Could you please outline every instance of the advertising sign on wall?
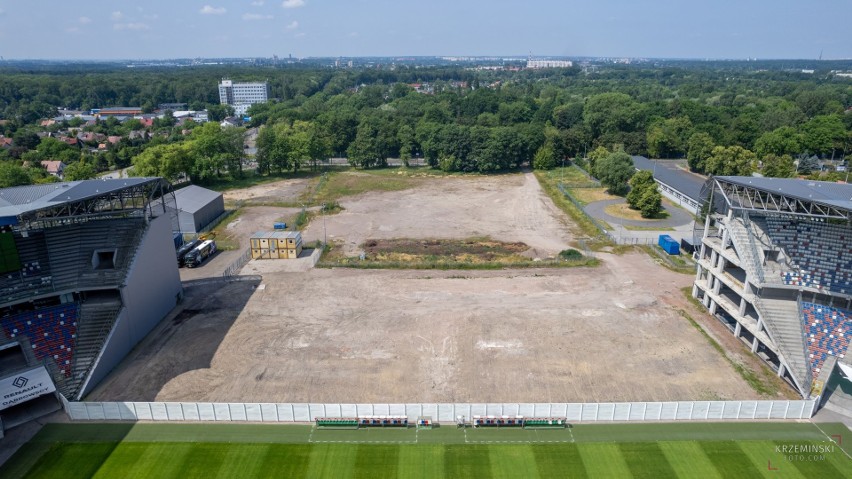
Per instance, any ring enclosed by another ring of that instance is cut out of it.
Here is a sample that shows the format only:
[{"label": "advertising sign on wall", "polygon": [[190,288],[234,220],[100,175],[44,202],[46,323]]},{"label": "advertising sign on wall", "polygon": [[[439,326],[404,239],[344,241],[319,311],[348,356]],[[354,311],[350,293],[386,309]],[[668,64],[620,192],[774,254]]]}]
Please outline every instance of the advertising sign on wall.
[{"label": "advertising sign on wall", "polygon": [[55,391],[55,386],[44,366],[0,379],[0,411],[38,397]]}]

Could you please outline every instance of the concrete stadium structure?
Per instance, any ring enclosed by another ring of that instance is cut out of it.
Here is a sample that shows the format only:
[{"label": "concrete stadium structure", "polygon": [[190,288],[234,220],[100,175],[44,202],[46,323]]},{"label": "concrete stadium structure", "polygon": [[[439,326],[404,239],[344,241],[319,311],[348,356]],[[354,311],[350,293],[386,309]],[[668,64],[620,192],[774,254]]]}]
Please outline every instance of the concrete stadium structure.
[{"label": "concrete stadium structure", "polygon": [[[0,354],[0,378],[11,378],[9,397],[34,392],[31,377],[44,369],[49,376],[40,392],[52,392],[52,387],[69,400],[79,400],[118,364],[124,357],[175,305],[182,295],[182,288],[173,253],[172,232],[176,227],[172,186],[158,177],[106,180],[92,180],[17,187],[0,190],[0,232],[4,260],[0,277]],[[6,426],[11,427],[9,419],[22,404],[9,404],[9,408],[0,412]]]},{"label": "concrete stadium structure", "polygon": [[747,177],[716,177],[708,180],[703,193],[707,210],[700,247],[696,252],[698,266],[692,293],[718,319],[805,398],[821,396],[835,369],[836,362],[848,363],[849,338],[852,334],[852,185],[805,180]]}]

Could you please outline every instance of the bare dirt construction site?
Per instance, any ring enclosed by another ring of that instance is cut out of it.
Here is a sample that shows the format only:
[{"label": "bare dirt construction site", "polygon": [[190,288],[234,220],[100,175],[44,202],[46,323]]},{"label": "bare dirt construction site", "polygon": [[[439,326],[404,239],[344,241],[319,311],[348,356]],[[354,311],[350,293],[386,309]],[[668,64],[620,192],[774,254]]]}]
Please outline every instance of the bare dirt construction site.
[{"label": "bare dirt construction site", "polygon": [[[680,289],[691,284],[692,276],[674,273],[656,264],[647,254],[636,252],[622,255],[599,254],[602,264],[595,268],[543,268],[471,271],[316,269],[300,273],[280,272],[274,260],[250,262],[242,273],[262,274],[262,278],[236,282],[198,281],[186,283],[186,297],[179,309],[163,321],[87,399],[87,400],[254,402],[572,402],[749,399],[761,398],[716,349],[678,311],[686,311],[706,326],[734,359],[755,370],[760,369],[737,341],[686,300]],[[326,218],[326,230],[355,253],[366,238],[431,238],[485,236],[500,240],[523,242],[543,255],[556,253],[571,243],[570,220],[549,200],[531,174],[434,179],[404,191],[366,193],[340,200],[344,212]],[[322,237],[323,223],[315,219],[305,233],[307,241]]]}]

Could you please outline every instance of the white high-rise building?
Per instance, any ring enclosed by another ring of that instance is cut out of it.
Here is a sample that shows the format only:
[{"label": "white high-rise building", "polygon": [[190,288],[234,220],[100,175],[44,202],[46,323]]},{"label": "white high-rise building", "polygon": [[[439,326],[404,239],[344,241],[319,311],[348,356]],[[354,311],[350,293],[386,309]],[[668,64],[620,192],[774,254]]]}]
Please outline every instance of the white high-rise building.
[{"label": "white high-rise building", "polygon": [[223,79],[219,84],[219,91],[220,103],[233,106],[237,115],[244,115],[252,104],[259,103],[265,103],[268,99],[269,93],[268,82],[262,82],[235,83],[227,79]]}]

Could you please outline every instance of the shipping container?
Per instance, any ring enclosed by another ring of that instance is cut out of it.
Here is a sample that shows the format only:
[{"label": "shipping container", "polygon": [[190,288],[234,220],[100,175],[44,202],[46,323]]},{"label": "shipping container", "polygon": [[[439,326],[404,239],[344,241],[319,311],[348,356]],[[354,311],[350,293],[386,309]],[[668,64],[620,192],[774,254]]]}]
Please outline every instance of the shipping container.
[{"label": "shipping container", "polygon": [[294,259],[298,257],[302,250],[302,240],[300,232],[284,231],[278,231],[256,232],[250,237],[251,253],[253,259]]},{"label": "shipping container", "polygon": [[679,255],[679,243],[670,236],[668,235],[659,235],[658,245],[670,255]]}]

